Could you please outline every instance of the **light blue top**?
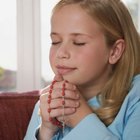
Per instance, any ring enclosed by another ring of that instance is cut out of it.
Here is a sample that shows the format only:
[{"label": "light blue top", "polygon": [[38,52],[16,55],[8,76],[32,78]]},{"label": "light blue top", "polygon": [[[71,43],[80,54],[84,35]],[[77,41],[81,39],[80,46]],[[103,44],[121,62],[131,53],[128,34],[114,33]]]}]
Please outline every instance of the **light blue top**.
[{"label": "light blue top", "polygon": [[[52,139],[53,140],[104,140],[140,140],[140,75],[136,75],[138,76],[135,76],[132,83],[132,87],[129,93],[126,97],[124,101],[118,114],[112,123],[107,127],[102,122],[97,116],[93,113],[85,117],[76,127],[72,129],[68,127],[65,128],[64,138],[62,135],[62,131],[60,130],[56,133]],[[39,101],[35,106],[31,120],[29,124],[27,132],[25,137],[24,140],[36,140],[35,134],[41,122],[41,119],[39,115],[38,117]],[[98,101],[95,96],[94,98],[90,99],[88,102],[90,106],[99,106]]]}]

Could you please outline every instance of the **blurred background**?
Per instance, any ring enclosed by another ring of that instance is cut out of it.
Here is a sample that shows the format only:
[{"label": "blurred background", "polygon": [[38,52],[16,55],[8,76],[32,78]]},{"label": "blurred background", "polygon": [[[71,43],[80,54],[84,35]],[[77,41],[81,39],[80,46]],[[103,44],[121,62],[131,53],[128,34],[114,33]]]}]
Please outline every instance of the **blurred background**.
[{"label": "blurred background", "polygon": [[[52,79],[54,75],[50,68],[49,59],[50,40],[49,33],[50,35],[50,23],[51,11],[53,7],[59,0],[4,0],[0,0],[0,59],[0,92],[5,91],[17,91],[21,92],[24,91],[37,90],[49,84]],[[136,27],[139,32],[140,30],[140,0],[123,0],[130,12],[133,18]]]}]

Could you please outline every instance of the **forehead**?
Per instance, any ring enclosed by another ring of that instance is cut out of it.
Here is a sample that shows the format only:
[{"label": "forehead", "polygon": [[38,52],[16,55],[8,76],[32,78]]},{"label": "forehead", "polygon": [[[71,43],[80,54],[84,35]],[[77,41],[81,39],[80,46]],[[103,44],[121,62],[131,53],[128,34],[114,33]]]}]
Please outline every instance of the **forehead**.
[{"label": "forehead", "polygon": [[97,32],[100,28],[100,27],[94,19],[93,17],[92,17],[83,9],[77,4],[69,4],[71,5],[67,5],[60,8],[54,11],[54,12],[51,19],[51,25],[52,31],[56,30],[58,31],[62,31],[62,30],[66,32],[68,31],[69,32],[73,30],[76,32],[80,32],[82,30],[88,32]]},{"label": "forehead", "polygon": [[58,20],[63,21],[64,18],[66,20],[72,22],[73,20],[76,21],[88,18],[90,19],[92,17],[88,15],[85,10],[80,7],[80,5],[76,4],[69,4],[71,5],[67,5],[60,7],[61,8],[55,10],[52,16],[52,21],[54,20]]}]

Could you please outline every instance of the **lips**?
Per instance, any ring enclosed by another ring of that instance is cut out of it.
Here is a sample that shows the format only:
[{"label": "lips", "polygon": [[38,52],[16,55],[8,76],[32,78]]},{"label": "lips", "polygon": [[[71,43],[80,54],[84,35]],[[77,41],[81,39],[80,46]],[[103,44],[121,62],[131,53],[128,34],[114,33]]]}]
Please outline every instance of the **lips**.
[{"label": "lips", "polygon": [[73,68],[65,66],[56,66],[57,70],[58,73],[62,75],[65,75],[70,73],[74,71],[76,68]]}]

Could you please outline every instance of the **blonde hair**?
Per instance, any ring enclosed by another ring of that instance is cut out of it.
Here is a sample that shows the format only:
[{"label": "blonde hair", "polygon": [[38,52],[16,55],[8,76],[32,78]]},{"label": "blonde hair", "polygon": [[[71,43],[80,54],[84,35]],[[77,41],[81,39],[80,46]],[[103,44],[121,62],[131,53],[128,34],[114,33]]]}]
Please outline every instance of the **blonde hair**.
[{"label": "blonde hair", "polygon": [[131,83],[133,78],[136,74],[140,73],[140,41],[138,33],[136,30],[131,17],[127,9],[123,3],[119,0],[60,0],[56,6],[55,5],[54,11],[66,5],[71,4],[77,4],[81,6],[88,14],[98,22],[101,27],[106,38],[106,43],[107,41],[108,46],[113,46],[113,45],[119,38],[124,39],[126,47],[124,52],[122,56],[118,62],[114,67],[113,69],[113,73],[111,77],[105,86],[102,90],[100,95],[99,96],[99,100],[101,104],[101,107],[93,110],[106,125],[110,125],[116,116],[122,104],[124,99],[128,93],[131,87]]}]

